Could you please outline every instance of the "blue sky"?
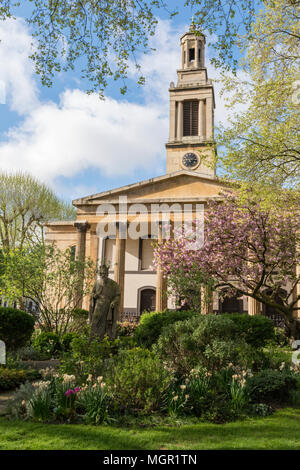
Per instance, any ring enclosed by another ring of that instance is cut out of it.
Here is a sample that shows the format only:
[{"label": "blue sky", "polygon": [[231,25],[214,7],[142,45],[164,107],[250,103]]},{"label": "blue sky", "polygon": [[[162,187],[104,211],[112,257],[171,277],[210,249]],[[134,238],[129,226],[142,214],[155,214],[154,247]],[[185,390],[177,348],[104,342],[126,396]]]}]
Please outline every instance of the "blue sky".
[{"label": "blue sky", "polygon": [[[157,30],[151,45],[157,50],[139,58],[146,81],[146,86],[137,87],[134,67],[128,82],[128,93],[124,96],[120,95],[118,84],[110,83],[105,93],[106,98],[103,102],[95,95],[88,96],[84,91],[86,85],[79,80],[79,72],[58,75],[51,90],[41,86],[28,57],[31,39],[29,29],[22,18],[0,23],[0,103],[0,168],[9,171],[21,170],[29,172],[48,184],[64,199],[70,200],[165,173],[165,144],[168,139],[169,107],[168,85],[172,81],[176,81],[176,70],[180,65],[180,54],[179,37],[187,30],[191,17],[191,9],[184,9],[171,22],[162,11]],[[226,122],[227,112],[218,94],[221,85],[215,84],[217,103],[216,122]],[[218,73],[208,62],[212,51],[206,50],[206,62],[210,79],[218,78]]]}]

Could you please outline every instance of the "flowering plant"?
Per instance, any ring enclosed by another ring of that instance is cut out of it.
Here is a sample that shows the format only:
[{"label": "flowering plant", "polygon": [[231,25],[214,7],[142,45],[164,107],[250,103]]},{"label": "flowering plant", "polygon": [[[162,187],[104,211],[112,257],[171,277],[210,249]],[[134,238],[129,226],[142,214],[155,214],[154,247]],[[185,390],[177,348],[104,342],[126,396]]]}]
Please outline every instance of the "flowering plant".
[{"label": "flowering plant", "polygon": [[[280,210],[265,208],[261,201],[254,200],[249,193],[242,203],[237,197],[230,193],[225,195],[223,201],[209,201],[205,215],[204,244],[196,249],[192,248],[191,239],[193,233],[175,233],[174,239],[170,238],[156,244],[154,253],[155,265],[160,267],[171,285],[177,287],[176,293],[182,295],[181,288],[188,293],[189,288],[200,296],[201,284],[205,284],[227,295],[244,295],[249,296],[264,304],[269,305],[285,318],[291,336],[296,336],[299,326],[295,316],[300,295],[295,295],[295,287],[300,281],[300,274],[298,268],[300,261],[300,221],[298,209]],[[194,238],[200,238],[195,232]]]}]

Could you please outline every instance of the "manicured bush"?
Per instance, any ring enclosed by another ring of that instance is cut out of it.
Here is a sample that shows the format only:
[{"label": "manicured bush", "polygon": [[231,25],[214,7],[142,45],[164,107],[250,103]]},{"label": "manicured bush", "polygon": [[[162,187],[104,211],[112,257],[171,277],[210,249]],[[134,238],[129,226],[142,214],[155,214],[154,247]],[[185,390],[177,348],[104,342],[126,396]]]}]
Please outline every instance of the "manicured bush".
[{"label": "manicured bush", "polygon": [[134,333],[134,337],[137,343],[141,346],[149,348],[156,342],[161,334],[163,328],[173,324],[179,321],[183,321],[193,317],[198,314],[192,311],[166,311],[162,312],[156,312],[144,313],[141,317],[139,326],[136,329]]},{"label": "manicured bush", "polygon": [[39,372],[35,370],[18,370],[14,369],[0,368],[0,391],[12,390],[18,387],[27,381],[32,381],[40,378],[41,376]]},{"label": "manicured bush", "polygon": [[268,318],[264,316],[260,315],[256,315],[252,316],[247,314],[237,314],[224,314],[221,316],[228,318],[234,322],[237,329],[236,331],[239,336],[244,338],[246,342],[254,347],[259,348],[264,346],[269,341],[275,339],[275,334],[274,325],[272,321]]},{"label": "manicured bush", "polygon": [[171,375],[165,368],[158,356],[154,353],[146,349],[136,348],[129,350],[120,352],[111,365],[106,378],[107,383],[114,389],[114,403],[118,411],[138,411],[149,412],[160,409],[163,405],[163,397],[171,382]]},{"label": "manicured bush", "polygon": [[293,372],[288,369],[278,370],[266,369],[261,371],[257,374],[247,379],[246,388],[252,402],[261,403],[270,403],[274,402],[285,403],[289,402],[290,392],[297,389],[297,378],[294,372]]},{"label": "manicured bush", "polygon": [[39,352],[51,355],[52,356],[57,355],[62,349],[62,347],[59,336],[55,333],[47,332],[42,332],[34,339],[33,344],[34,348],[38,350]]},{"label": "manicured bush", "polygon": [[199,365],[210,371],[217,371],[222,368],[227,367],[230,363],[244,367],[248,367],[252,363],[255,351],[244,339],[239,337],[237,327],[232,320],[223,316],[207,315],[200,315],[184,321],[175,323],[164,328],[155,348],[160,357],[164,360],[181,375],[187,374],[190,370]]},{"label": "manicured bush", "polygon": [[7,307],[0,307],[0,339],[4,341],[8,350],[14,350],[21,347],[26,345],[29,341],[31,337],[34,330],[34,326],[35,320],[33,316],[27,313],[17,309]]}]

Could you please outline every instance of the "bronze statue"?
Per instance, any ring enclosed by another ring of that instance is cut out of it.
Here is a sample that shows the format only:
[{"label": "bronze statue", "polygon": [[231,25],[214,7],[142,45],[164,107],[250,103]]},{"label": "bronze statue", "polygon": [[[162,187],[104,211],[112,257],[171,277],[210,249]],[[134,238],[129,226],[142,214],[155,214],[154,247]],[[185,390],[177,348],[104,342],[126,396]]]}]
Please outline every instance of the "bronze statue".
[{"label": "bronze statue", "polygon": [[98,339],[102,340],[106,334],[111,339],[115,339],[116,335],[116,325],[119,313],[120,295],[120,289],[118,284],[108,277],[108,267],[105,265],[101,265],[99,269],[100,279],[96,281],[90,298],[89,318],[90,328],[90,339]]}]

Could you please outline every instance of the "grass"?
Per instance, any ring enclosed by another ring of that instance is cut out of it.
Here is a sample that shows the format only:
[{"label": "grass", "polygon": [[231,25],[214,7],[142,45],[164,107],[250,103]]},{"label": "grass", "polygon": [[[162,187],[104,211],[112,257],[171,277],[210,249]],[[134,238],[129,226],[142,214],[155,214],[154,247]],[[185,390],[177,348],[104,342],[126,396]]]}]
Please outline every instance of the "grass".
[{"label": "grass", "polygon": [[102,426],[42,424],[38,423],[18,421],[9,421],[4,418],[0,418],[0,450],[143,450],[158,450],[233,449],[300,449],[300,408],[287,408],[278,411],[274,414],[265,418],[256,418],[224,424],[196,423],[169,426],[163,425],[141,428],[134,425],[130,427]]}]

